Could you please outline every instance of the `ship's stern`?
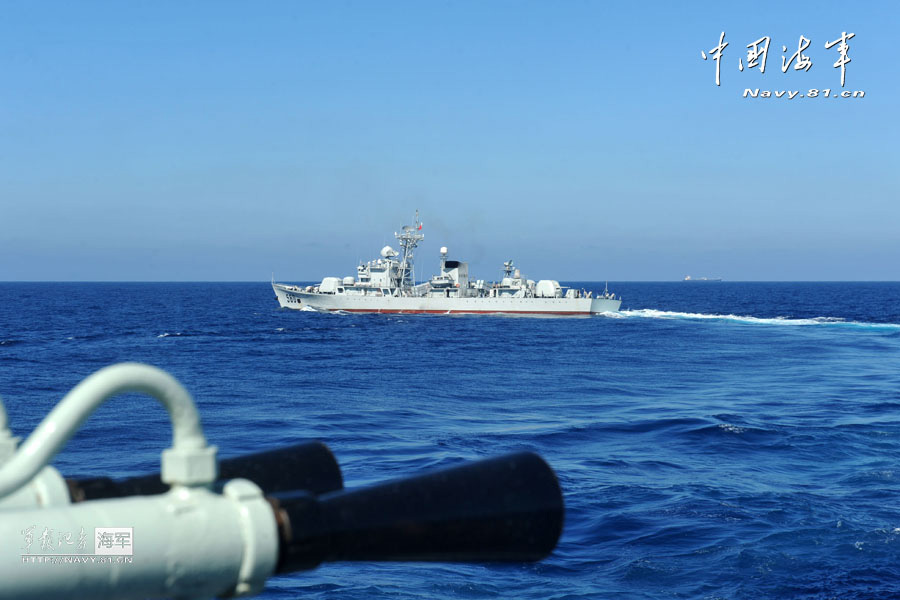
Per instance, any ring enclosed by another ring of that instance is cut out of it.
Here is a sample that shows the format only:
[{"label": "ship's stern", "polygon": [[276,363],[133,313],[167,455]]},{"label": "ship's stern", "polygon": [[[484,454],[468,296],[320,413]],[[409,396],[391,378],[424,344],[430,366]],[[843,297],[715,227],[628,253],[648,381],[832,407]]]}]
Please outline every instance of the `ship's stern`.
[{"label": "ship's stern", "polygon": [[606,312],[614,312],[618,311],[621,305],[621,300],[612,298],[595,298],[591,300],[590,312],[594,314]]}]

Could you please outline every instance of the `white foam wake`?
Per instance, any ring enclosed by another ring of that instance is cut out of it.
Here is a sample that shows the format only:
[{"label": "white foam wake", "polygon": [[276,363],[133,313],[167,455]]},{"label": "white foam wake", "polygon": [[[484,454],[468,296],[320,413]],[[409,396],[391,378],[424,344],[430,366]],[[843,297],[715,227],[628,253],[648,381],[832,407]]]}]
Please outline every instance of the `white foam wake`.
[{"label": "white foam wake", "polygon": [[[850,321],[836,317],[797,318],[782,317],[766,318],[750,316],[729,314],[715,314],[666,311],[651,309],[637,309],[635,310],[623,310],[618,312],[619,317],[632,318],[679,319],[692,320],[707,320],[730,321],[744,323],[787,326],[809,326],[820,325],[847,326],[878,329],[900,329],[900,324],[892,323],[881,323]],[[604,316],[613,316],[613,314],[604,313]]]}]

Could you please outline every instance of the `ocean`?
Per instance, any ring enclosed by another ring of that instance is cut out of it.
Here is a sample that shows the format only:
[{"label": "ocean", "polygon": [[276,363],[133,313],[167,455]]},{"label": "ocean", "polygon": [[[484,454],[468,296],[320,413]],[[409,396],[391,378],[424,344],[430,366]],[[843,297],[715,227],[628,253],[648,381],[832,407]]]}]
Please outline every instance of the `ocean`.
[{"label": "ocean", "polygon": [[[536,451],[556,470],[566,501],[566,521],[558,548],[547,560],[532,564],[337,563],[270,579],[263,598],[535,598],[888,598],[900,593],[900,283],[612,283],[608,287],[624,298],[620,313],[583,318],[330,314],[279,309],[268,283],[0,283],[0,391],[15,435],[26,436],[70,388],[101,367],[123,361],[142,361],[172,372],[196,398],[207,437],[225,458],[317,438],[332,448],[350,488],[520,450]],[[151,399],[129,395],[110,401],[91,417],[53,463],[64,475],[125,477],[158,471],[160,451],[171,443],[171,430],[164,409]],[[603,283],[569,283],[601,292]]]}]

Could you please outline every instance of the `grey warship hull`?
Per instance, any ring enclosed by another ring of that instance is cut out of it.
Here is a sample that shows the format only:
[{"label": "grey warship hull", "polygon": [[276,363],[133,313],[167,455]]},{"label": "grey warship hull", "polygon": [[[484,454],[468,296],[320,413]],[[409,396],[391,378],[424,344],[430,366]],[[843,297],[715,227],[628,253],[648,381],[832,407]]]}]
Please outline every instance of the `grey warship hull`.
[{"label": "grey warship hull", "polygon": [[618,311],[622,300],[606,298],[577,298],[477,297],[465,298],[366,296],[357,297],[339,294],[326,294],[305,291],[303,287],[273,283],[273,288],[281,308],[300,309],[307,307],[314,310],[368,313],[441,314],[505,314],[578,316]]}]

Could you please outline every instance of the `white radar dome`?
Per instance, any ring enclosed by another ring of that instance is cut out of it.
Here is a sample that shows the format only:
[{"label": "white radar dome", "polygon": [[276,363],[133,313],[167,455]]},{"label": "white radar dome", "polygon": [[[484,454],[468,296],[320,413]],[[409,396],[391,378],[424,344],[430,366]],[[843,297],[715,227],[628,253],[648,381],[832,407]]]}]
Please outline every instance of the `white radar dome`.
[{"label": "white radar dome", "polygon": [[448,248],[445,246],[444,246],[440,248],[440,253],[443,254],[447,254],[448,252]]},{"label": "white radar dome", "polygon": [[385,246],[380,253],[383,258],[389,258],[397,256],[397,252],[390,246]]}]

